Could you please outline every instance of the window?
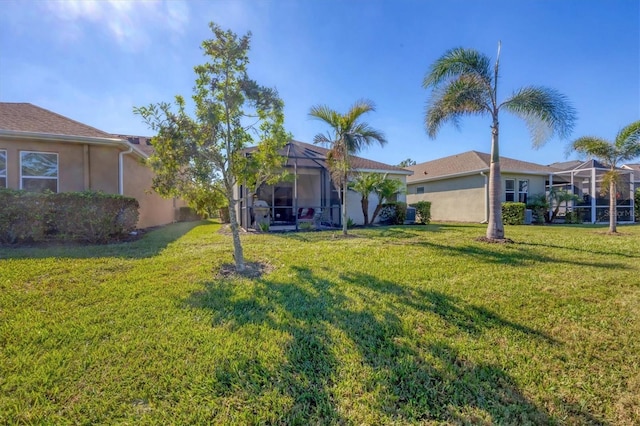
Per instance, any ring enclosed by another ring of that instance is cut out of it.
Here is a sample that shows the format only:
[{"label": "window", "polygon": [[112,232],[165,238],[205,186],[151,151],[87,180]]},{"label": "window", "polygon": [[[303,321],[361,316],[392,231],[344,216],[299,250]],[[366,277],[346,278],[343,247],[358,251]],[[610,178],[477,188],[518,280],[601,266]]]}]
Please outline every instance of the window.
[{"label": "window", "polygon": [[6,188],[7,186],[7,169],[6,156],[7,158],[6,150],[0,150],[0,188]]},{"label": "window", "polygon": [[417,187],[416,190],[416,194],[424,194],[425,190],[425,188],[423,187]]},{"label": "window", "polygon": [[518,185],[518,201],[522,203],[527,203],[528,187],[528,180],[519,180]]},{"label": "window", "polygon": [[507,202],[511,202],[515,201],[515,180],[513,179],[506,179],[505,182],[505,201]]},{"label": "window", "polygon": [[25,151],[20,153],[20,167],[21,189],[37,192],[41,192],[47,190],[54,192],[58,192],[58,154],[54,153],[32,152]]}]

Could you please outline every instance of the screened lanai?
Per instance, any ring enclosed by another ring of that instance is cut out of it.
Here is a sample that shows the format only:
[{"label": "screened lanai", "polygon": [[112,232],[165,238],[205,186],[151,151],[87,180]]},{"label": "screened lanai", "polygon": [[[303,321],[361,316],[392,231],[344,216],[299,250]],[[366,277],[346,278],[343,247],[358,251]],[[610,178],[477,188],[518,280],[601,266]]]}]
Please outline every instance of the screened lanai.
[{"label": "screened lanai", "polygon": [[285,167],[288,173],[285,179],[273,185],[262,184],[254,194],[249,194],[246,187],[241,187],[240,208],[240,222],[243,227],[253,227],[256,219],[255,214],[258,210],[253,207],[264,206],[268,209],[267,218],[271,230],[282,229],[297,229],[303,223],[308,222],[317,226],[331,227],[341,225],[339,193],[331,182],[330,175],[326,165],[326,156],[321,148],[295,141],[290,141],[279,153],[286,158]]},{"label": "screened lanai", "polygon": [[[567,209],[577,212],[579,219],[584,223],[605,223],[609,221],[609,202],[608,185],[603,192],[603,177],[610,170],[596,160],[589,160],[569,169],[560,171],[552,174],[549,183],[550,188],[566,190],[580,197],[577,202],[569,203]],[[618,223],[634,222],[634,205],[633,200],[634,188],[632,170],[618,169],[620,180],[617,186],[616,201],[617,219]]]}]

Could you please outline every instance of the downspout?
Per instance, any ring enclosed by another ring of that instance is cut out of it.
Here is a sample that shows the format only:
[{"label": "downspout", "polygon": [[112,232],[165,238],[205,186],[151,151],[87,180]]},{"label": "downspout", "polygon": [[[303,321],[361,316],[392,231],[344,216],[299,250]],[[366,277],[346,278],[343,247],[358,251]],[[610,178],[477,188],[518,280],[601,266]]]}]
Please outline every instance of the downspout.
[{"label": "downspout", "polygon": [[489,208],[488,200],[489,196],[488,189],[488,176],[484,173],[486,172],[480,172],[480,173],[484,178],[484,193],[485,219],[480,223],[482,224],[486,224],[488,223],[489,215],[488,206]]},{"label": "downspout", "polygon": [[119,153],[119,195],[124,195],[124,155],[128,154],[133,152],[133,146],[129,146],[128,150],[127,151],[123,151]]}]

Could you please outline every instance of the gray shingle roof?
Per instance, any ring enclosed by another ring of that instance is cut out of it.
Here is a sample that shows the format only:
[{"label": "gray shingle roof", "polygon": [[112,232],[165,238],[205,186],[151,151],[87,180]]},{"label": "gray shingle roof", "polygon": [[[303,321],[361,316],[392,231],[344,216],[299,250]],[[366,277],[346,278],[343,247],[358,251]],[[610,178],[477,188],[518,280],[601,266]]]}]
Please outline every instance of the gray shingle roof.
[{"label": "gray shingle roof", "polygon": [[[407,177],[407,183],[417,182],[427,180],[442,178],[449,176],[475,172],[488,171],[490,166],[490,154],[472,151],[462,153],[422,163],[406,168],[414,172],[413,176]],[[537,174],[553,173],[556,170],[551,167],[505,157],[500,157],[501,172],[505,172]]]},{"label": "gray shingle roof", "polygon": [[29,103],[12,103],[0,102],[0,129],[19,132],[26,132],[59,135],[85,137],[106,138],[113,139],[112,135],[90,126],[81,123],[48,110]]}]

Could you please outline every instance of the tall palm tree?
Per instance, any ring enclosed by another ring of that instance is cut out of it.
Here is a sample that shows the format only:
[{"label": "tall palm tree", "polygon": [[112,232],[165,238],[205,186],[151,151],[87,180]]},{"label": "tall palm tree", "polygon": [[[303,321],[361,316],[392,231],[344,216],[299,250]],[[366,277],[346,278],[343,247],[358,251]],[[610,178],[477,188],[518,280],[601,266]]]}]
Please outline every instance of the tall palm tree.
[{"label": "tall palm tree", "polygon": [[500,48],[499,44],[497,58],[492,70],[490,58],[472,49],[456,48],[448,51],[432,64],[423,81],[423,87],[432,91],[426,107],[425,124],[429,136],[434,139],[439,129],[445,122],[450,121],[457,126],[461,117],[465,115],[483,115],[490,116],[492,120],[491,131],[492,135],[489,186],[489,219],[486,237],[493,240],[504,238],[504,229],[501,210],[501,181],[499,147],[499,112],[504,109],[519,116],[525,120],[531,133],[534,148],[542,145],[556,133],[561,137],[565,137],[571,132],[575,119],[575,111],[564,95],[550,88],[529,86],[521,88],[500,103],[498,98],[499,64]]},{"label": "tall palm tree", "polygon": [[387,142],[383,133],[370,127],[366,122],[359,121],[362,115],[376,110],[373,102],[368,100],[359,100],[353,104],[345,114],[341,114],[325,105],[316,105],[311,108],[309,114],[313,118],[323,121],[331,127],[331,131],[324,134],[320,133],[314,137],[314,144],[326,144],[331,147],[327,158],[333,181],[342,189],[342,211],[343,235],[347,235],[347,189],[348,179],[351,169],[350,157],[358,152],[364,147],[376,142],[383,146]]},{"label": "tall palm tree", "polygon": [[620,162],[628,161],[640,156],[640,121],[636,121],[620,130],[613,142],[597,137],[581,137],[572,142],[571,148],[576,151],[596,158],[610,169],[605,175],[603,181],[603,186],[608,184],[608,188],[610,202],[609,213],[609,233],[617,233],[617,211],[616,204],[617,186],[620,176],[620,174],[617,168]]}]

